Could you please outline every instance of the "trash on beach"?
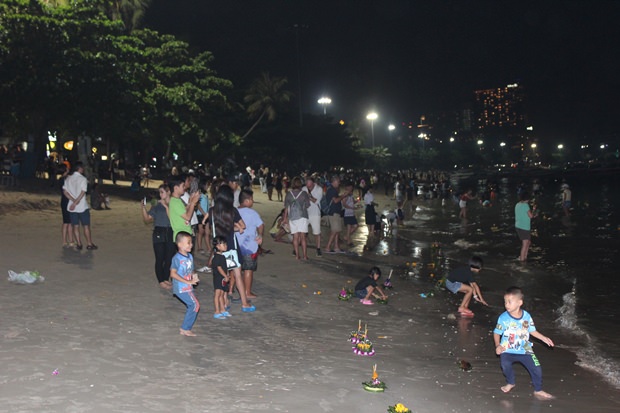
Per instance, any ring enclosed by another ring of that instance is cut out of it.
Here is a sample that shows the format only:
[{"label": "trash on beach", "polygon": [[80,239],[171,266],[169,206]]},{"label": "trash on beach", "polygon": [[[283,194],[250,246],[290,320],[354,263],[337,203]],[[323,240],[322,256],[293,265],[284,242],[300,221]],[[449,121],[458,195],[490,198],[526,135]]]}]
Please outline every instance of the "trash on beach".
[{"label": "trash on beach", "polygon": [[30,284],[42,282],[46,279],[37,271],[26,271],[19,273],[15,272],[11,270],[8,270],[9,277],[8,278],[9,281],[18,284]]},{"label": "trash on beach", "polygon": [[52,373],[52,375],[57,376],[59,373],[58,369],[54,369]]},{"label": "trash on beach", "polygon": [[464,371],[468,372],[472,370],[472,365],[467,361],[462,359],[458,362],[456,363],[460,366],[458,367]]}]

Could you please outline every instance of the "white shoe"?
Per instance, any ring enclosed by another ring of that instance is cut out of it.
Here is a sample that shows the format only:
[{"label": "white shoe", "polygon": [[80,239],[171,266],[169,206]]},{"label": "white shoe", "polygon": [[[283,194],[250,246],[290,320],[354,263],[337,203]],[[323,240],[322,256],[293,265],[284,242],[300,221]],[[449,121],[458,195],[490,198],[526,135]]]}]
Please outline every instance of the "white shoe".
[{"label": "white shoe", "polygon": [[211,268],[207,267],[209,266],[206,266],[196,269],[197,272],[212,272]]}]

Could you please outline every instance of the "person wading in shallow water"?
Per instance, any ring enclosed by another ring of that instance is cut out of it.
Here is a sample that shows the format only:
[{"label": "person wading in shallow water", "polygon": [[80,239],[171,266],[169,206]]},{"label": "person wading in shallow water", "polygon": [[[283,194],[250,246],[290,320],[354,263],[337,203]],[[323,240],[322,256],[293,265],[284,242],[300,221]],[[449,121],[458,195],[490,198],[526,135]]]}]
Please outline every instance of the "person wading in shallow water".
[{"label": "person wading in shallow water", "polygon": [[525,262],[527,259],[529,249],[531,245],[531,218],[537,217],[530,208],[529,203],[529,195],[527,191],[524,191],[519,194],[520,200],[515,206],[515,225],[516,231],[522,243],[519,258],[520,262]]}]

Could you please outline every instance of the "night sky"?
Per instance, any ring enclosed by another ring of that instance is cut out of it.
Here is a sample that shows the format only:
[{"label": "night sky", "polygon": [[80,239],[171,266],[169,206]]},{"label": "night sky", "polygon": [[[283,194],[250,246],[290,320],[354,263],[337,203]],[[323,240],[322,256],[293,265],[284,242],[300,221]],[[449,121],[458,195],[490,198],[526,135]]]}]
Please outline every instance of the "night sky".
[{"label": "night sky", "polygon": [[517,81],[525,87],[528,99],[528,115],[539,139],[553,141],[580,140],[584,137],[611,140],[610,135],[617,132],[620,94],[620,1],[404,1],[234,0],[220,1],[198,0],[154,0],[146,16],[145,25],[158,31],[177,35],[198,49],[213,51],[217,73],[244,90],[261,71],[289,78],[289,90],[298,93],[296,33],[298,29],[302,103],[304,111],[319,114],[323,110],[315,101],[324,93],[334,101],[327,111],[338,119],[363,118],[372,109],[380,114],[375,127],[408,120],[417,121],[420,115],[458,109],[473,99],[473,90],[504,86]]}]

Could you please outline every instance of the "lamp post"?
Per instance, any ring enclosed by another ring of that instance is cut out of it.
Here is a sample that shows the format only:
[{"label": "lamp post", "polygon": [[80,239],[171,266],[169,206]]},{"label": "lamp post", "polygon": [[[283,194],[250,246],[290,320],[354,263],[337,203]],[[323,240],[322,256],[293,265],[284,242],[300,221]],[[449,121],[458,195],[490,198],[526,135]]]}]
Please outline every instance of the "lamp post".
[{"label": "lamp post", "polygon": [[332,100],[328,97],[321,97],[317,102],[321,105],[323,106],[324,116],[326,116],[326,109],[327,105],[331,104]]},{"label": "lamp post", "polygon": [[366,118],[371,121],[371,130],[372,144],[372,148],[376,147],[375,146],[374,131],[374,121],[378,118],[378,114],[374,112],[372,112],[368,114]]}]

